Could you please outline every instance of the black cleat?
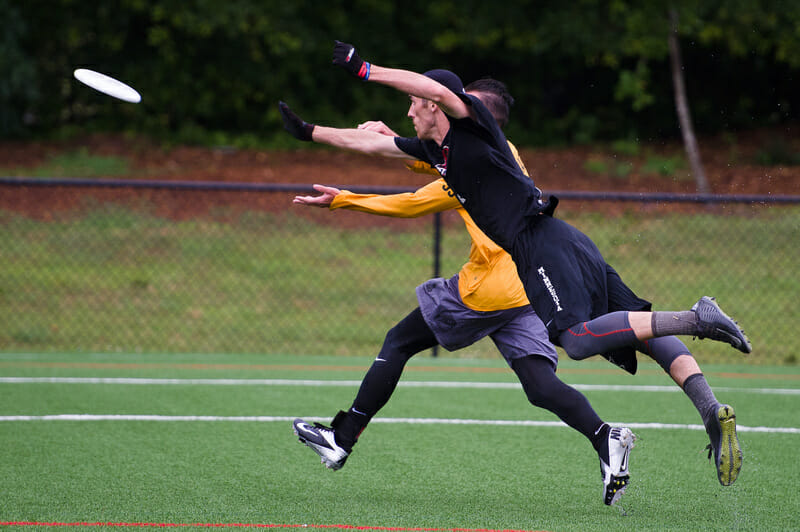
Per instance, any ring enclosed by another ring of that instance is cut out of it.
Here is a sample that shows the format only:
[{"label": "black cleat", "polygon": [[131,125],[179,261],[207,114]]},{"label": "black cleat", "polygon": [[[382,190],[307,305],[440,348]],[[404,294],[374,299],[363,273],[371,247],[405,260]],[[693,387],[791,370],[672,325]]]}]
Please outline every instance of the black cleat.
[{"label": "black cleat", "polygon": [[723,312],[713,297],[704,296],[690,309],[696,313],[698,325],[697,337],[701,339],[710,339],[728,343],[744,353],[752,352],[752,346],[743,331],[738,327],[737,323]]}]

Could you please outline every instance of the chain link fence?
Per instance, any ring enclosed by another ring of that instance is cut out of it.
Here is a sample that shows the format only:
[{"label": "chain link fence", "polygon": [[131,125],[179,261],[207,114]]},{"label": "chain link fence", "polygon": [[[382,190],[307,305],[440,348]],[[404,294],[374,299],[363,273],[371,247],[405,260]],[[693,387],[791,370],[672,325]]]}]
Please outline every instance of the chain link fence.
[{"label": "chain link fence", "polygon": [[[309,187],[166,183],[30,182],[4,178],[0,184],[0,313],[0,353],[136,352],[151,353],[255,353],[375,355],[387,330],[416,307],[415,286],[434,275],[449,276],[457,272],[469,252],[469,239],[456,213],[411,220],[398,220],[351,212],[291,206],[295,193],[311,193]],[[702,295],[716,296],[724,309],[740,321],[754,344],[753,363],[797,364],[798,326],[800,208],[798,198],[761,198],[669,197],[588,193],[564,193],[557,215],[588,233],[631,287],[661,310],[687,309]],[[686,341],[701,361],[739,362],[744,359],[725,345]],[[497,357],[493,344],[486,340],[454,354],[439,349],[439,356]]]}]

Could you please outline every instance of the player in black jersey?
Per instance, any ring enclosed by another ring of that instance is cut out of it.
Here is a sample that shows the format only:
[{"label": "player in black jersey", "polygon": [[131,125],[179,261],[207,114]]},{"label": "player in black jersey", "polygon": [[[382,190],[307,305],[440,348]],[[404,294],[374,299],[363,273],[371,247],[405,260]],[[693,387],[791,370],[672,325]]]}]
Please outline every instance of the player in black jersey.
[{"label": "player in black jersey", "polygon": [[[447,280],[432,279],[417,288],[419,306],[390,330],[378,355],[367,372],[349,409],[338,413],[329,426],[295,418],[293,427],[300,441],[313,450],[328,468],[338,470],[344,466],[366,426],[390,398],[410,357],[437,344],[451,351],[472,343],[488,334],[518,378],[530,403],[550,411],[589,440],[600,458],[603,477],[603,502],[612,505],[624,494],[629,477],[627,464],[634,437],[629,428],[609,426],[599,417],[583,394],[562,382],[556,375],[558,356],[544,325],[530,306],[510,256],[478,230],[463,209],[458,209],[472,237],[470,260],[459,273]],[[334,201],[339,209],[347,205],[376,214],[407,216],[425,211],[432,212],[461,205],[441,178],[414,193],[384,196],[376,195],[358,195],[320,186],[321,196],[297,196],[294,203],[332,207]],[[511,98],[504,84],[489,78],[470,83],[466,90],[480,97],[501,127],[508,121]],[[394,137],[398,136],[383,123],[373,122],[363,127]],[[440,112],[435,107],[419,110],[418,120],[432,120]],[[517,158],[515,148],[511,147],[518,165],[525,171],[523,163]],[[429,165],[424,165],[424,171],[436,173]]]},{"label": "player in black jersey", "polygon": [[[690,310],[675,312],[650,312],[650,303],[637,297],[624,283],[588,237],[570,225],[551,216],[557,200],[543,201],[542,193],[515,165],[502,132],[484,105],[476,97],[465,94],[457,75],[445,70],[427,76],[405,70],[386,68],[364,62],[351,45],[336,41],[333,62],[359,78],[384,84],[410,95],[411,103],[408,115],[414,122],[417,138],[388,138],[365,131],[330,128],[305,123],[282,103],[281,109],[286,129],[300,140],[311,140],[361,152],[394,157],[414,157],[434,165],[478,226],[513,257],[527,294],[537,314],[545,322],[552,341],[562,347],[571,358],[582,359],[602,353],[666,352],[673,363],[691,361],[679,383],[700,412],[712,443],[720,483],[727,486],[736,479],[743,460],[736,433],[734,409],[717,401],[690,353],[676,335],[688,335],[725,342],[747,354],[753,349],[740,327],[709,297],[702,297]],[[419,120],[415,109],[432,104],[444,111],[433,121]]]}]

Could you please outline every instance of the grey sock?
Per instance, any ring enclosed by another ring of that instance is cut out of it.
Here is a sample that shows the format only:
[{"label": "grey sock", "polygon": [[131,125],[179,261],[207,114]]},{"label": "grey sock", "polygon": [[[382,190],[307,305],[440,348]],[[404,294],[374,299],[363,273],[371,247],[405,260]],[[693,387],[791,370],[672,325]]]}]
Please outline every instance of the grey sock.
[{"label": "grey sock", "polygon": [[697,318],[695,312],[691,311],[666,312],[662,311],[656,312],[652,312],[651,323],[652,330],[655,337],[679,335],[695,335],[697,332]]},{"label": "grey sock", "polygon": [[698,373],[688,377],[684,383],[683,388],[685,393],[691,400],[703,419],[704,426],[708,427],[709,422],[713,419],[720,404],[711,389],[702,373]]}]

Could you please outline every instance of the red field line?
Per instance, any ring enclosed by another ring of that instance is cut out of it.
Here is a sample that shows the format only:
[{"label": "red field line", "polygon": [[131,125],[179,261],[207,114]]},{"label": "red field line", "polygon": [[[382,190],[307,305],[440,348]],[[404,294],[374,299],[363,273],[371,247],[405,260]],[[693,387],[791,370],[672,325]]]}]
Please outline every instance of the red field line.
[{"label": "red field line", "polygon": [[506,529],[486,529],[452,528],[397,527],[373,526],[361,526],[338,524],[270,524],[248,523],[178,523],[94,522],[43,522],[21,521],[0,522],[0,526],[77,527],[94,527],[177,528],[193,527],[204,528],[292,528],[329,529],[396,532],[544,532],[540,531]]}]

